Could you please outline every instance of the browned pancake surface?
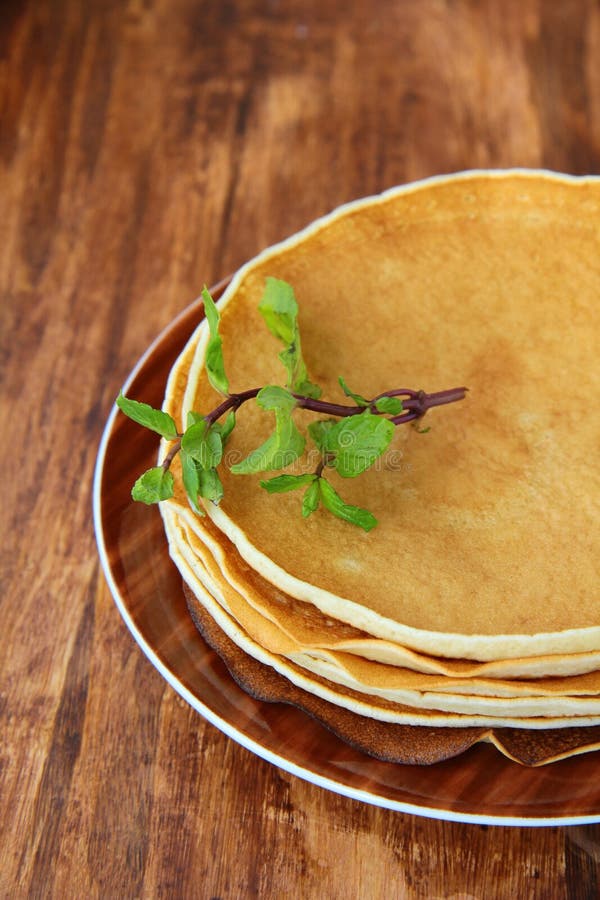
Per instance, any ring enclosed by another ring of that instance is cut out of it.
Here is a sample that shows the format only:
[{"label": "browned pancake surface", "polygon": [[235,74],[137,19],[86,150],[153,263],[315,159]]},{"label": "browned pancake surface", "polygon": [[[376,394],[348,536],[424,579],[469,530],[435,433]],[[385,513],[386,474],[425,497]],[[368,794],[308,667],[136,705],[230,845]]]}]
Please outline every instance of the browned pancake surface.
[{"label": "browned pancake surface", "polygon": [[[430,414],[431,433],[423,436],[403,426],[382,464],[355,480],[331,478],[346,500],[372,509],[381,525],[368,535],[321,512],[302,522],[295,494],[270,496],[258,487],[258,478],[225,474],[224,513],[244,536],[243,541],[303,584],[349,599],[376,614],[415,629],[467,635],[531,634],[598,627],[598,449],[600,441],[598,420],[580,400],[600,394],[598,361],[600,268],[600,187],[596,184],[574,184],[538,178],[480,176],[424,188],[345,214],[296,244],[252,265],[223,314],[222,333],[233,390],[283,380],[276,341],[267,331],[256,309],[268,274],[293,283],[300,303],[304,352],[313,378],[325,387],[324,396],[341,399],[336,377],[341,373],[365,395],[404,385],[433,391],[466,383],[471,391],[465,403]],[[269,415],[248,404],[241,412],[229,453],[245,454],[265,438],[272,427]],[[203,410],[215,405],[215,396],[201,378],[196,405]],[[335,611],[342,620],[353,621],[341,603]]]}]

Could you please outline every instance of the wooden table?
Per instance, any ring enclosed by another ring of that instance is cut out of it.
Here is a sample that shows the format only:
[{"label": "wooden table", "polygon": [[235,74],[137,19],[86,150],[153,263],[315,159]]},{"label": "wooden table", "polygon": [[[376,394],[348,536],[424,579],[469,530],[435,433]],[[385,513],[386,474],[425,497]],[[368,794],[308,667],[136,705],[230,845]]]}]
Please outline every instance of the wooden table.
[{"label": "wooden table", "polygon": [[597,897],[600,891],[600,826],[505,828],[439,822],[380,809],[326,792],[261,761],[206,723],[174,693],[139,650],[115,609],[99,565],[91,519],[91,479],[100,434],[120,384],[153,337],[209,283],[214,283],[263,248],[345,201],[423,176],[474,167],[541,166],[574,173],[600,172],[600,6],[593,0],[556,3],[419,0],[208,2],[193,0],[44,0],[8,3],[1,6],[0,275],[2,286],[2,634],[0,714],[0,896],[37,897],[568,898]]}]

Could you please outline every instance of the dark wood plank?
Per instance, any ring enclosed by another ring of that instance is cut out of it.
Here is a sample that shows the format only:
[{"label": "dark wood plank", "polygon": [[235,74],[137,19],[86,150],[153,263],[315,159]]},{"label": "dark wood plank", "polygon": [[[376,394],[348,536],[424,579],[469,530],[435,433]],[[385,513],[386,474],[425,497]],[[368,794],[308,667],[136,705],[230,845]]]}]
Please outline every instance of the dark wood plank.
[{"label": "dark wood plank", "polygon": [[598,895],[599,827],[512,830],[443,823],[396,814],[328,793],[271,767],[228,740],[184,705],[145,660],[122,624],[99,571],[91,521],[91,476],[102,427],[118,387],[150,340],[209,283],[216,281],[266,245],[296,230],[341,202],[422,176],[480,166],[540,165],[573,172],[600,171],[600,10],[595,0],[571,0],[567,3],[378,0],[271,3],[168,0],[8,2],[0,15],[0,353],[2,380],[0,444],[5,476],[1,544],[3,652],[0,656],[0,892],[1,896],[114,897],[323,897],[590,897]]}]

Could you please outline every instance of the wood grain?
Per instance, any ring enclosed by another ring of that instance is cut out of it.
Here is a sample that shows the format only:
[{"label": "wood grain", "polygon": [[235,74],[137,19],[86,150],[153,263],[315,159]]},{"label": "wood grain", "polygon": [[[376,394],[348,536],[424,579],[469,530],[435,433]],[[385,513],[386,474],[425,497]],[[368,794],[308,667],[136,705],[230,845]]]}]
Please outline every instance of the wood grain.
[{"label": "wood grain", "polygon": [[183,703],[142,656],[119,617],[99,570],[91,520],[91,476],[102,427],[120,383],[152,338],[209,283],[214,282],[261,249],[342,202],[416,177],[480,166],[544,166],[573,173],[600,172],[600,8],[596,0],[479,2],[432,0],[201,2],[194,0],[105,0],[91,4],[70,0],[6,1],[0,16],[0,263],[1,454],[5,466],[1,556],[2,652],[0,656],[0,896],[12,897],[466,897],[586,898],[599,896],[600,827],[512,829],[442,823],[381,810],[325,792],[268,765],[228,740]]}]

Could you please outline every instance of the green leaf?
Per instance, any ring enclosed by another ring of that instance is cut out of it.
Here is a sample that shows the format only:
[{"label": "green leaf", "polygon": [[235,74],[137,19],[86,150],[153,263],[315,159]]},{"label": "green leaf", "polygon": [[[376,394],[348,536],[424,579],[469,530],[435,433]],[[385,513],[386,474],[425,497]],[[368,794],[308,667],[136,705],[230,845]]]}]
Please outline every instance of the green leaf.
[{"label": "green leaf", "polygon": [[305,441],[295,425],[289,413],[276,411],[276,429],[264,443],[239,463],[232,465],[230,471],[235,474],[251,474],[264,471],[282,469],[292,464],[304,451]]},{"label": "green leaf", "polygon": [[218,465],[222,458],[223,448],[221,434],[213,428],[207,428],[206,420],[202,418],[189,426],[182,438],[181,445],[182,449],[201,465],[202,469],[211,469]]},{"label": "green leaf", "polygon": [[297,324],[298,307],[293,288],[285,281],[267,276],[265,289],[258,308],[272,334],[287,345],[291,344],[295,339]]},{"label": "green leaf", "polygon": [[182,470],[182,479],[191,508],[198,514],[202,516],[205,514],[198,501],[200,486],[199,472],[202,471],[199,463],[190,456],[186,451],[182,449],[180,455]]},{"label": "green leaf", "polygon": [[283,475],[274,477],[265,481],[260,482],[261,486],[269,493],[280,493],[292,491],[313,483],[317,477],[313,473],[294,476],[296,475]]},{"label": "green leaf", "polygon": [[195,411],[191,410],[187,412],[187,420],[186,427],[188,428],[193,425],[205,420],[205,416]]},{"label": "green leaf", "polygon": [[324,505],[332,514],[341,519],[357,526],[368,532],[377,525],[377,519],[366,509],[345,503],[326,479],[320,478],[318,484],[321,499]]},{"label": "green leaf", "polygon": [[182,473],[183,482],[192,510],[201,515],[205,515],[204,511],[199,503],[198,497],[203,497],[218,504],[223,497],[223,487],[218,474],[215,468],[205,469],[183,449],[181,453]]},{"label": "green leaf", "polygon": [[311,385],[307,377],[307,370],[301,355],[299,334],[295,341],[279,354],[279,358],[286,369],[287,373],[287,384],[290,389],[300,394],[299,386],[305,387],[309,386],[315,399],[320,395],[320,389],[315,385]]},{"label": "green leaf", "polygon": [[199,470],[199,493],[202,497],[211,501],[217,506],[223,496],[223,486],[219,476],[215,468],[203,469]]},{"label": "green leaf", "polygon": [[161,465],[147,470],[135,483],[132,489],[131,494],[133,499],[148,504],[153,504],[168,499],[173,496],[174,483],[173,474],[169,471],[165,471]]},{"label": "green leaf", "polygon": [[355,477],[369,468],[388,447],[394,435],[395,427],[391,421],[367,412],[342,419],[328,430],[325,439],[325,452],[334,456],[333,465],[342,477]]},{"label": "green leaf", "polygon": [[167,440],[173,440],[178,437],[178,433],[174,420],[170,415],[147,404],[126,398],[121,392],[116,400],[116,404],[122,412],[135,422],[157,433]]},{"label": "green leaf", "polygon": [[315,479],[304,494],[302,506],[302,513],[303,517],[307,517],[318,508],[320,501],[320,494],[319,481],[322,479]]},{"label": "green leaf", "polygon": [[232,409],[226,417],[223,423],[214,423],[212,427],[220,434],[223,447],[225,447],[229,437],[234,428],[236,423],[235,413]]},{"label": "green leaf", "polygon": [[295,393],[314,399],[319,399],[322,392],[321,388],[308,380],[296,382],[296,385],[294,389]]},{"label": "green leaf", "polygon": [[261,389],[256,398],[256,401],[260,407],[266,410],[282,411],[290,414],[297,404],[297,400],[292,395],[289,390],[277,385],[267,385]]},{"label": "green leaf", "polygon": [[337,420],[329,418],[331,419],[315,420],[308,425],[308,431],[312,439],[318,448],[324,453],[326,452],[326,441],[329,430],[337,424]]},{"label": "green leaf", "polygon": [[227,395],[229,390],[229,383],[225,372],[222,348],[222,340],[218,332],[220,315],[208,290],[204,287],[202,293],[206,317],[208,322],[210,335],[206,350],[205,365],[209,381],[215,390]]},{"label": "green leaf", "polygon": [[396,397],[389,397],[385,396],[380,398],[375,402],[375,406],[378,411],[382,413],[394,416],[400,414],[403,409],[403,404],[400,398]]},{"label": "green leaf", "polygon": [[291,414],[296,404],[296,400],[287,389],[278,386],[266,386],[258,394],[256,399],[261,408],[275,412],[275,430],[265,442],[239,463],[230,467],[233,474],[249,474],[269,470],[285,468],[297,459],[304,450],[305,440],[296,427]]},{"label": "green leaf", "polygon": [[298,306],[293,289],[287,282],[268,276],[263,296],[259,305],[259,309],[271,333],[286,345],[284,350],[278,355],[287,372],[287,386],[291,390],[316,399],[322,394],[320,388],[308,379],[307,370],[302,355],[298,321]]},{"label": "green leaf", "polygon": [[364,407],[368,407],[371,402],[360,395],[351,391],[347,384],[342,376],[339,376],[338,379],[340,385],[345,395],[353,399],[358,406]]}]

